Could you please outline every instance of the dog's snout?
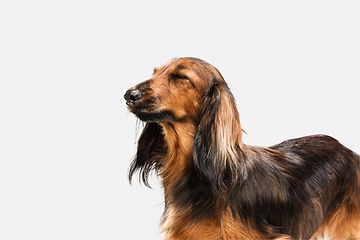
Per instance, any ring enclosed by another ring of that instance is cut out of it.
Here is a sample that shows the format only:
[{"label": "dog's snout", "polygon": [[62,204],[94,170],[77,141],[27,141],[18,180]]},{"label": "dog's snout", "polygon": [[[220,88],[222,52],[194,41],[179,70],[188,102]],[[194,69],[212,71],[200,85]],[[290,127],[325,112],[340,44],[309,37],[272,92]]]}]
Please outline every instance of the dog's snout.
[{"label": "dog's snout", "polygon": [[126,101],[126,104],[130,106],[134,106],[134,105],[137,101],[141,99],[142,95],[142,94],[139,90],[135,89],[131,89],[133,90],[129,90],[125,93],[124,97]]}]

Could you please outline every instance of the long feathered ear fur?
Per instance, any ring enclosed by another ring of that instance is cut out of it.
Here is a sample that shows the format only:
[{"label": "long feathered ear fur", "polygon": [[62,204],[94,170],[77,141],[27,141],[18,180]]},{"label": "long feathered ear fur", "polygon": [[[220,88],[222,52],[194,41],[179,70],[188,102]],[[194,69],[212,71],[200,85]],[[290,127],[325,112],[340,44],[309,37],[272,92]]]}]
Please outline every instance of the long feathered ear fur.
[{"label": "long feathered ear fur", "polygon": [[242,157],[242,130],[240,124],[239,115],[236,107],[234,98],[230,90],[225,81],[221,78],[215,79],[212,86],[208,90],[203,100],[200,110],[200,119],[194,142],[194,164],[201,176],[206,180],[217,190],[225,188],[230,186],[238,180],[241,174],[240,158]]},{"label": "long feathered ear fur", "polygon": [[139,177],[145,185],[145,186],[150,187],[148,180],[149,175],[152,170],[158,171],[161,167],[162,161],[166,153],[165,150],[165,145],[164,138],[162,132],[161,126],[154,122],[146,123],[138,142],[137,148],[137,152],[131,164],[128,177],[129,177],[129,182],[131,183],[132,178],[136,171],[140,171]]}]

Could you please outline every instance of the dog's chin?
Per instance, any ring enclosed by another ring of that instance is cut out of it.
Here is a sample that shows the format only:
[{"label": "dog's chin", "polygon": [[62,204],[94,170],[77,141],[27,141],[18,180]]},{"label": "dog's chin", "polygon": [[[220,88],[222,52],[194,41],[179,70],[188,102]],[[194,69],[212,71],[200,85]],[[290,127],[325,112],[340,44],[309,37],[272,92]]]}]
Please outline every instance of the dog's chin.
[{"label": "dog's chin", "polygon": [[172,111],[166,110],[156,111],[152,111],[134,110],[136,111],[132,111],[141,121],[148,122],[162,122],[168,120],[174,120],[175,118],[175,117]]}]

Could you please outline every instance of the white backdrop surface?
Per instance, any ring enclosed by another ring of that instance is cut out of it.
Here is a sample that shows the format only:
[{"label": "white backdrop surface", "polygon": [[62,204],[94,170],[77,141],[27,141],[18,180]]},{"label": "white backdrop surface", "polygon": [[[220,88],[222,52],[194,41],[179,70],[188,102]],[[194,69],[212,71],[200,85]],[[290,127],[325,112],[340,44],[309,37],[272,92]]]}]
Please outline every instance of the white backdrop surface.
[{"label": "white backdrop surface", "polygon": [[229,84],[236,98],[242,125],[249,136],[244,136],[245,144],[267,146],[291,138],[320,133],[331,135],[348,147],[360,153],[359,103],[360,63],[360,1],[189,1],[67,1],[13,1],[0,2],[0,239],[163,239],[157,226],[163,210],[163,198],[158,179],[152,177],[152,191],[135,181],[131,187],[127,181],[127,170],[136,148],[136,118],[127,111],[123,95],[128,88],[151,77],[152,69],[175,57],[191,56],[204,59],[218,68]]}]

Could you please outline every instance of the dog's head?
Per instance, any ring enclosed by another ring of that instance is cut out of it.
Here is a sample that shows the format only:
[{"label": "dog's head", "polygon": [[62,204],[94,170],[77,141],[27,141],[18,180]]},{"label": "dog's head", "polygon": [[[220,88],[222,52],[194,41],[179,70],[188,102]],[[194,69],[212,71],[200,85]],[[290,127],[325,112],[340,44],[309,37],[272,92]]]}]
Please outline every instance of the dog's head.
[{"label": "dog's head", "polygon": [[[138,145],[137,162],[142,161],[142,166],[153,156],[158,155],[163,139],[159,125],[164,126],[169,123],[191,124],[197,130],[193,137],[193,157],[195,165],[212,181],[218,181],[224,174],[225,167],[228,171],[234,171],[236,163],[237,153],[241,145],[241,130],[238,113],[233,96],[224,79],[218,70],[210,64],[197,58],[181,58],[172,60],[161,67],[155,69],[152,78],[143,82],[128,90],[124,96],[128,109],[141,120],[147,122],[139,141]],[[137,166],[132,165],[131,175],[137,168],[141,168],[141,164]]]},{"label": "dog's head", "polygon": [[141,120],[147,122],[178,121],[182,121],[188,119],[198,119],[198,114],[199,104],[203,98],[204,94],[211,84],[213,84],[215,79],[222,82],[222,76],[216,69],[209,64],[201,60],[193,58],[182,58],[180,59],[173,59],[161,67],[155,68],[152,78],[143,82],[128,90],[124,96],[129,109],[132,112]]}]

